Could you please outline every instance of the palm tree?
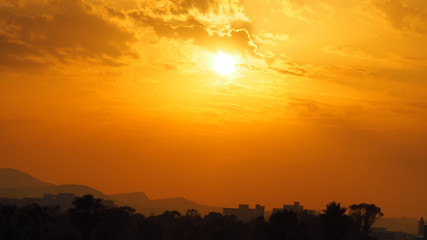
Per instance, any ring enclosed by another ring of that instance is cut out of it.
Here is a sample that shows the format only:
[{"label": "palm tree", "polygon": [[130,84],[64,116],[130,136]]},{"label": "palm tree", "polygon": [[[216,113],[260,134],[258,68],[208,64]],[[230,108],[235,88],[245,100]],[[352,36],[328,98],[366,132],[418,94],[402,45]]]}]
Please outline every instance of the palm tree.
[{"label": "palm tree", "polygon": [[73,202],[74,208],[69,209],[68,212],[70,215],[71,219],[77,227],[81,229],[83,238],[85,240],[89,238],[89,236],[96,225],[100,214],[104,208],[102,204],[102,199],[96,199],[91,195],[85,195],[81,197],[77,197]]},{"label": "palm tree", "polygon": [[45,239],[46,237],[49,222],[53,221],[52,215],[59,211],[59,207],[51,206],[41,206],[37,204],[32,204],[27,206],[23,209],[25,214],[28,218],[29,224],[28,223],[29,231],[29,235],[32,237],[30,238],[36,240],[41,239]]},{"label": "palm tree", "polygon": [[92,196],[94,195],[87,194],[80,197],[76,197],[72,204],[75,206],[75,210],[86,212],[87,214],[92,215],[104,209],[104,207],[102,204],[102,199],[96,199]]},{"label": "palm tree", "polygon": [[322,239],[337,240],[342,239],[347,234],[349,225],[348,216],[344,213],[348,210],[344,207],[341,207],[340,203],[336,203],[335,201],[326,205],[326,208],[320,216],[321,222]]}]

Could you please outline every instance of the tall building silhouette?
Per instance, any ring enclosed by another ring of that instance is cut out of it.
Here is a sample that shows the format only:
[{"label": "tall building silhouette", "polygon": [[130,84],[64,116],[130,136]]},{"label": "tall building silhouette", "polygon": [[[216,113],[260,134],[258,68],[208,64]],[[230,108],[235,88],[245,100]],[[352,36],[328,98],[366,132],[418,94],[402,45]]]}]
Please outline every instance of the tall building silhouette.
[{"label": "tall building silhouette", "polygon": [[256,204],[255,209],[250,209],[248,204],[239,204],[239,208],[224,208],[222,213],[226,216],[235,216],[240,220],[244,222],[247,222],[251,220],[261,216],[264,217],[265,207],[258,204]]},{"label": "tall building silhouette", "polygon": [[418,229],[418,234],[422,236],[424,235],[424,225],[425,225],[423,217],[421,217],[419,222]]},{"label": "tall building silhouette", "polygon": [[283,205],[283,208],[273,208],[273,214],[274,214],[285,211],[292,211],[297,213],[304,212],[304,211],[310,214],[315,214],[315,211],[311,210],[304,209],[304,208],[301,204],[300,206],[300,202],[294,202],[294,204],[292,205]]}]

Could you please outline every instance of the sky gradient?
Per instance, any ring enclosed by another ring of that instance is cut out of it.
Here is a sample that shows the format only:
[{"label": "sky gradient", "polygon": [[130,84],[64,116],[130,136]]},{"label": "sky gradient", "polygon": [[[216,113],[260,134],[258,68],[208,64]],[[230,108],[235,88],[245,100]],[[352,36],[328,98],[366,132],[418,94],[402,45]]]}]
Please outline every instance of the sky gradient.
[{"label": "sky gradient", "polygon": [[[427,1],[423,0],[178,0],[7,0],[0,3],[0,167],[13,167],[27,172],[47,182],[84,184],[108,193],[143,191],[151,198],[174,197],[181,196],[204,204],[216,206],[235,206],[239,203],[261,203],[270,208],[298,201],[308,208],[320,209],[333,199],[347,205],[363,202],[374,203],[382,208],[385,216],[404,216],[417,217],[426,216],[427,120]],[[227,53],[236,60],[236,70],[232,75],[224,76],[215,71],[214,60],[218,52]]]}]

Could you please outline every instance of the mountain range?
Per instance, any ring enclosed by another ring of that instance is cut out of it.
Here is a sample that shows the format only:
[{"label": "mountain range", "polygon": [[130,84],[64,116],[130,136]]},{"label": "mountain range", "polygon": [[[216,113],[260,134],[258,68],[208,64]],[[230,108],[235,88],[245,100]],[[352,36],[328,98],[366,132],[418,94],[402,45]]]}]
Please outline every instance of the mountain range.
[{"label": "mountain range", "polygon": [[122,206],[124,205],[133,207],[137,212],[148,215],[153,214],[160,214],[167,210],[171,211],[174,210],[184,213],[189,209],[196,209],[202,214],[206,214],[210,212],[222,212],[222,208],[203,205],[183,198],[151,199],[143,192],[123,193],[109,195],[88,186],[71,184],[57,185],[44,182],[24,172],[10,168],[0,168],[0,198],[39,198],[46,194],[71,193],[75,194],[77,196],[81,196],[85,194],[90,194],[97,198],[114,201],[116,205]]},{"label": "mountain range", "polygon": [[[122,193],[109,195],[88,186],[71,184],[57,185],[50,183],[44,182],[24,172],[10,168],[0,168],[0,198],[13,198],[36,197],[43,197],[43,194],[73,193],[77,196],[81,196],[85,194],[92,194],[94,197],[114,201],[116,205],[123,206],[131,206],[138,212],[146,215],[155,214],[160,214],[167,210],[171,211],[174,210],[184,213],[189,209],[197,209],[203,215],[212,212],[222,212],[222,208],[203,205],[183,198],[151,199],[143,192]],[[399,231],[416,234],[418,220],[410,218],[403,217],[399,218],[382,218],[374,224],[374,227],[385,227],[392,231]]]}]

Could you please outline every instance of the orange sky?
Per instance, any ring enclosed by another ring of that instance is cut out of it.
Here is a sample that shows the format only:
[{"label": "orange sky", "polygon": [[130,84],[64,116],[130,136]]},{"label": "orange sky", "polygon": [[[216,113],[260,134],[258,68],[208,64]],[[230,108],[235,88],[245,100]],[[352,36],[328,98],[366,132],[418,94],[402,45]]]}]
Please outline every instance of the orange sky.
[{"label": "orange sky", "polygon": [[[180,196],[205,204],[217,206],[235,206],[239,203],[264,204],[269,208],[298,201],[308,208],[321,209],[328,202],[335,200],[346,205],[363,202],[375,203],[381,207],[386,216],[405,216],[418,217],[427,214],[426,170],[427,164],[427,0],[244,0],[7,0],[0,3],[0,167],[13,167],[55,184],[74,183],[89,185],[107,193],[143,191],[151,198],[175,197]],[[238,62],[232,75],[224,76],[214,70],[214,58],[218,51],[231,55]]]}]

